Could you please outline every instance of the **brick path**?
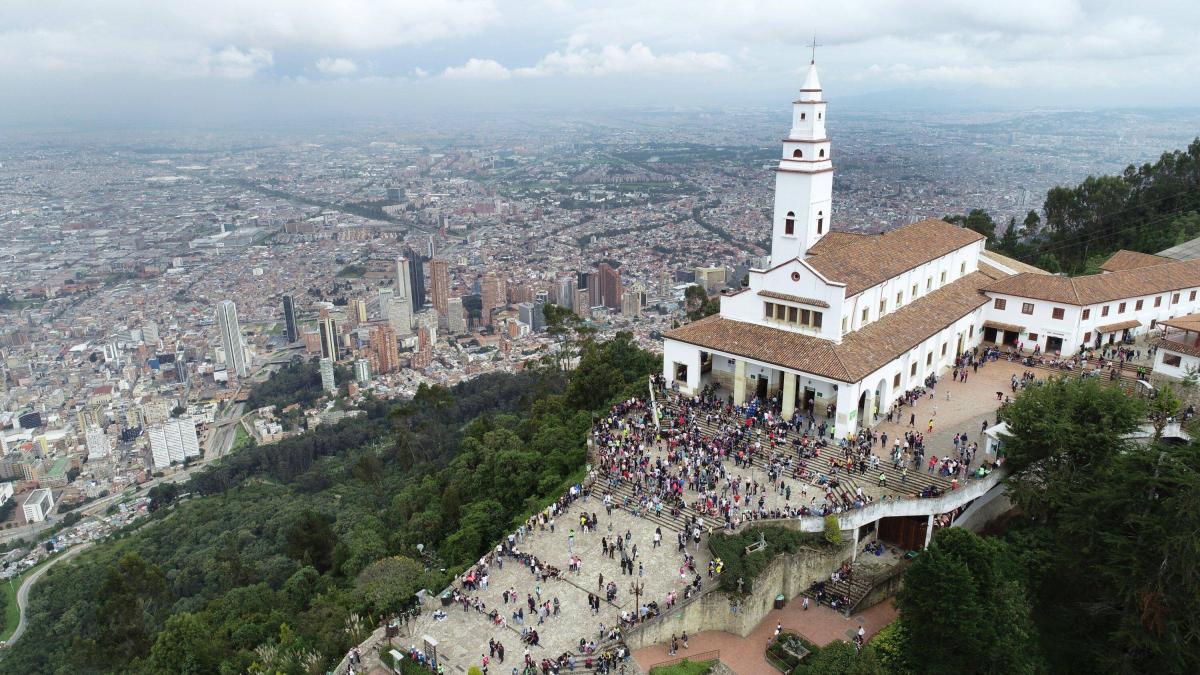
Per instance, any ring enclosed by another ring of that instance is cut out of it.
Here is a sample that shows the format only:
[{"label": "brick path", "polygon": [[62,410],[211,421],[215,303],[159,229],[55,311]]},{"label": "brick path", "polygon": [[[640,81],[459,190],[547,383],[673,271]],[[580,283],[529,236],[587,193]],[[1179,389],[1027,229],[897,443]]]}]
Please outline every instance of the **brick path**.
[{"label": "brick path", "polygon": [[746,638],[720,631],[708,631],[689,637],[689,650],[680,649],[676,657],[668,656],[668,645],[656,645],[635,651],[633,656],[644,672],[653,665],[674,658],[712,650],[720,650],[720,660],[740,675],[770,675],[779,673],[765,660],[765,648],[777,625],[782,623],[784,629],[795,632],[821,647],[837,640],[850,641],[860,625],[864,626],[868,640],[896,618],[896,610],[890,600],[848,618],[826,607],[812,606],[805,612],[799,602],[790,602],[784,609],[771,611]]}]

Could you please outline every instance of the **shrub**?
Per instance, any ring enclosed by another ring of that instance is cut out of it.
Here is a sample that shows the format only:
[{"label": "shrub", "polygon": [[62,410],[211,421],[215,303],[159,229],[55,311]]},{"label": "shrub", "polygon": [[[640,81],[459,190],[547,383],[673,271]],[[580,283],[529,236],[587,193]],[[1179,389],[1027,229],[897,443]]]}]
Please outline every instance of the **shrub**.
[{"label": "shrub", "polygon": [[[821,541],[819,536],[799,532],[778,526],[768,526],[749,527],[738,534],[714,533],[709,540],[709,548],[715,558],[720,558],[725,565],[719,581],[721,590],[731,593],[737,593],[739,577],[743,580],[742,593],[753,591],[755,579],[777,554],[792,553],[800,549],[803,544],[816,545]],[[760,533],[765,539],[768,546],[747,556],[745,549],[760,539]]]},{"label": "shrub", "polygon": [[828,543],[836,545],[841,543],[842,540],[840,526],[837,517],[833,514],[825,515],[824,522],[824,538]]}]

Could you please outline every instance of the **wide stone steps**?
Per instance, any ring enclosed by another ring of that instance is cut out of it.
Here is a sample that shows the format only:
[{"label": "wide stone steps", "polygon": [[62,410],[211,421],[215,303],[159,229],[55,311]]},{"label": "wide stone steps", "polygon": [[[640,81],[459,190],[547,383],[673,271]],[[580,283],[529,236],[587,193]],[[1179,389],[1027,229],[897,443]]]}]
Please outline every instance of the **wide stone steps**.
[{"label": "wide stone steps", "polygon": [[[679,519],[671,516],[665,506],[662,514],[656,514],[653,509],[643,509],[639,516],[663,528],[675,532],[682,532],[684,528],[683,524],[687,516],[696,514],[689,508],[684,510]],[[625,507],[624,503],[627,498],[636,503],[632,484],[622,479],[617,485],[613,486],[605,480],[602,490],[611,492],[613,499],[613,507],[632,512],[632,510]]]},{"label": "wide stone steps", "polygon": [[[876,469],[868,469],[864,476],[856,471],[849,475],[843,467],[839,474],[844,489],[837,490],[838,495],[845,494],[852,500],[856,489],[860,485],[878,485],[878,477],[881,472],[887,477],[886,486],[889,490],[914,495],[931,486],[944,491],[950,489],[951,479],[937,474],[928,475],[925,462],[919,467],[913,467],[910,462],[906,481],[901,483],[901,470],[894,468],[890,459],[890,448],[874,448],[873,452],[880,458]],[[709,421],[699,414],[695,420],[697,425],[706,436],[712,436],[721,433],[721,424],[736,424],[742,421],[722,414],[719,421]],[[810,461],[810,468],[828,473],[830,466],[828,460],[829,453],[838,453],[836,446],[831,446],[823,451],[823,456],[814,464]],[[802,437],[795,430],[776,435],[782,442],[779,447],[784,447],[791,452],[791,441]],[[755,455],[751,463],[765,472],[769,469],[765,451]],[[931,450],[927,448],[926,455],[931,457]],[[672,413],[677,414],[677,408],[671,408]]]},{"label": "wide stone steps", "polygon": [[[695,421],[696,425],[706,437],[711,438],[723,434],[721,426],[736,422],[733,418],[722,416],[720,420],[710,422],[699,415]],[[839,473],[839,487],[833,490],[840,500],[843,496],[852,501],[856,495],[856,491],[859,486],[855,476],[849,476],[843,468]],[[756,453],[751,457],[751,466],[765,473],[769,472],[768,452],[765,448],[762,452]],[[781,442],[776,449],[777,454],[787,454],[792,452],[791,440],[800,436],[794,433],[777,435]],[[827,455],[817,460],[809,460],[809,469],[822,473],[829,474],[830,467]],[[785,481],[791,480],[785,476]]]}]

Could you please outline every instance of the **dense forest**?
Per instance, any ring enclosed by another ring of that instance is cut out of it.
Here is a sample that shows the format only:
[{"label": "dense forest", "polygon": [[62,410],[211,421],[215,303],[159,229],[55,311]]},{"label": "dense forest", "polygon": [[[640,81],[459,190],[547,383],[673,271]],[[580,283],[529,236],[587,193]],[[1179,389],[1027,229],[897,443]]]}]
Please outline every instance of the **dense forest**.
[{"label": "dense forest", "polygon": [[[850,668],[821,672],[966,674],[981,673],[1200,673],[1200,536],[1200,443],[1147,443],[1125,440],[1129,433],[1144,423],[1147,411],[1140,401],[1090,379],[1051,382],[1025,390],[1003,413],[1013,435],[1005,445],[1010,469],[1009,490],[1020,513],[990,537],[957,528],[939,530],[926,550],[905,570],[903,587],[896,599],[900,620],[872,641]],[[1178,404],[1168,398],[1150,406]]]},{"label": "dense forest", "polygon": [[1121,175],[1090,176],[1075,187],[1056,187],[1048,191],[1041,215],[1033,210],[1021,221],[1012,220],[1002,226],[981,210],[946,218],[989,236],[989,248],[1051,271],[1078,274],[1098,271],[1098,264],[1120,248],[1154,254],[1200,235],[1200,137],[1183,150],[1166,152],[1153,164],[1129,165]]},{"label": "dense forest", "polygon": [[578,367],[567,375],[555,367],[483,376],[450,388],[422,387],[412,400],[401,402],[368,401],[364,415],[268,446],[251,446],[198,474],[178,489],[155,489],[150,520],[99,544],[70,563],[52,568],[31,593],[29,637],[15,644],[0,665],[2,672],[41,673],[322,673],[369,632],[378,613],[404,608],[418,588],[440,589],[452,574],[477,558],[502,533],[583,476],[586,434],[593,416],[614,401],[640,392],[658,360],[623,334],[606,343],[583,342]]}]

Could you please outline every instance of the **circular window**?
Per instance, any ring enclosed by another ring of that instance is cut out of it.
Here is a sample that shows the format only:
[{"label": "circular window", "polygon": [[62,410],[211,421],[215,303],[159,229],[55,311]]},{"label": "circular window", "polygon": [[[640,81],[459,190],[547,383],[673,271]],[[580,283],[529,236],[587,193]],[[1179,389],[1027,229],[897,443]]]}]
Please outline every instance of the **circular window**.
[{"label": "circular window", "polygon": [[791,273],[791,277],[792,281],[797,282],[800,280],[801,276],[799,272],[795,271]]}]

